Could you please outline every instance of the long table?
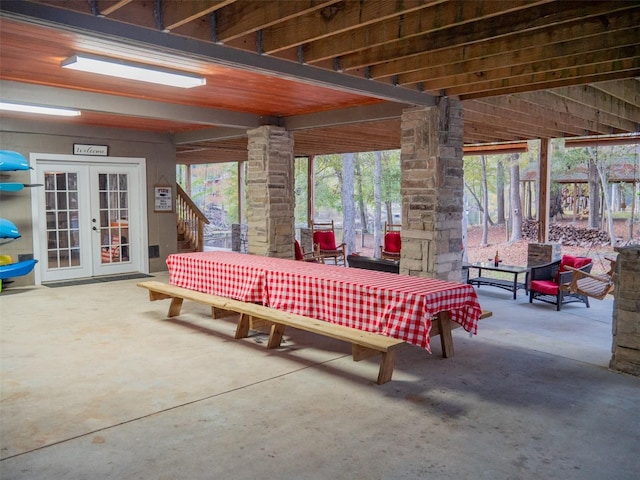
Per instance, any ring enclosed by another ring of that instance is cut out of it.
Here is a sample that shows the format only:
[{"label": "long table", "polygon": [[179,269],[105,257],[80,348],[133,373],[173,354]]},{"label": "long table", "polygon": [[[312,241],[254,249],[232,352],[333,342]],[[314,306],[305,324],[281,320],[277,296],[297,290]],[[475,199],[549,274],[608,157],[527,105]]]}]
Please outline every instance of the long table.
[{"label": "long table", "polygon": [[471,285],[432,279],[289,260],[228,252],[198,252],[170,255],[167,260],[172,285],[247,302],[258,303],[276,309],[370,332],[378,333],[405,341],[430,351],[429,333],[432,327],[432,318],[441,312],[449,312],[451,319],[472,334],[476,334],[481,310],[475,290]]}]

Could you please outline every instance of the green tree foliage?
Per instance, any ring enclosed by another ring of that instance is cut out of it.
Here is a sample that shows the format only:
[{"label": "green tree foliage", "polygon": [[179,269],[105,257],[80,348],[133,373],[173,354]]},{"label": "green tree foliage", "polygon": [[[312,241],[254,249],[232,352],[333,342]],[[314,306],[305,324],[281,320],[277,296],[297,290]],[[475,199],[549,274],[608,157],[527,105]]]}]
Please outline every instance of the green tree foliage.
[{"label": "green tree foliage", "polygon": [[[340,188],[342,177],[342,155],[324,155],[315,157],[315,215],[319,218],[331,218],[342,215]],[[367,223],[373,219],[368,213],[373,210],[374,201],[373,182],[375,163],[375,152],[367,152],[358,154],[357,177],[354,182],[358,185],[354,192],[354,199],[358,208],[358,218],[362,217],[362,209],[366,210]],[[401,200],[400,193],[400,170],[399,151],[395,150],[382,153],[381,200],[385,203],[399,205]],[[300,218],[296,213],[296,220]]]}]

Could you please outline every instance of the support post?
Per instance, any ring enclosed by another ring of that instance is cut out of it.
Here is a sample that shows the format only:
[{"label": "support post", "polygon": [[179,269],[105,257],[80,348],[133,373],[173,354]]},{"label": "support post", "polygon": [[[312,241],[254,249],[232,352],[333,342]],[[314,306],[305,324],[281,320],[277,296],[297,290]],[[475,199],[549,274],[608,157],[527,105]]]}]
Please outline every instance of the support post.
[{"label": "support post", "polygon": [[551,154],[551,143],[549,138],[542,138],[540,142],[539,182],[538,209],[538,243],[544,243],[548,242],[549,232],[550,184],[550,168],[549,166]]}]

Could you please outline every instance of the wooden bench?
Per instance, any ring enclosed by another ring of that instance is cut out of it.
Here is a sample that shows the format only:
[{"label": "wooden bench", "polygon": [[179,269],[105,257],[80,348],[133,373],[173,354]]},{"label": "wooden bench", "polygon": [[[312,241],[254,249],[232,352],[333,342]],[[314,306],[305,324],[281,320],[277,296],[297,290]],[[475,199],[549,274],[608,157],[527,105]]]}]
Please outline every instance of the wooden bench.
[{"label": "wooden bench", "polygon": [[[262,305],[244,302],[228,298],[200,292],[155,281],[138,282],[137,286],[148,289],[150,300],[172,299],[167,316],[172,317],[179,315],[184,299],[211,306],[213,318],[219,318],[219,310],[234,312],[240,314],[235,334],[236,339],[248,337],[252,318],[256,318],[267,322],[270,327],[267,349],[279,348],[286,327],[291,327],[352,343],[352,355],[355,362],[380,354],[381,358],[377,383],[382,384],[391,380],[397,348],[405,342],[401,340],[374,333],[367,332],[320,320],[276,310]],[[448,312],[441,312],[434,321],[430,336],[440,335],[444,358],[453,356],[453,343],[450,330],[457,328],[458,324],[450,321]],[[482,319],[491,316],[491,312],[483,312]]]}]

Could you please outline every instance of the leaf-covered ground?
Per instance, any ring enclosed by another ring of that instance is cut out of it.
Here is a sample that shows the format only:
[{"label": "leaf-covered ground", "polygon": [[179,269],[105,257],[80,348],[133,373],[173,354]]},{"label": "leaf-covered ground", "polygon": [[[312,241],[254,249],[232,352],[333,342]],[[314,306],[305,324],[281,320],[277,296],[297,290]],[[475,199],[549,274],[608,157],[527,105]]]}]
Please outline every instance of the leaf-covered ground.
[{"label": "leaf-covered ground", "polygon": [[[497,250],[504,264],[526,266],[528,253],[528,241],[524,240],[510,244],[507,239],[505,225],[489,227],[488,238],[488,246],[480,247],[482,236],[482,227],[474,226],[468,228],[468,261],[473,262],[492,260]],[[609,263],[604,258],[615,258],[616,254],[611,246],[592,246],[588,245],[580,246],[563,246],[561,250],[562,254],[577,256],[587,256],[594,259],[593,273],[605,273],[609,267]],[[621,220],[614,223],[615,234],[625,242],[629,241],[629,226],[627,221]],[[358,250],[364,255],[373,256],[373,235],[365,235],[365,246],[361,247],[360,236],[357,240]],[[634,243],[640,243],[640,227],[635,224],[634,233]],[[572,223],[578,228],[586,228],[586,221],[579,221]],[[570,224],[572,221],[567,220],[561,223]]]}]

